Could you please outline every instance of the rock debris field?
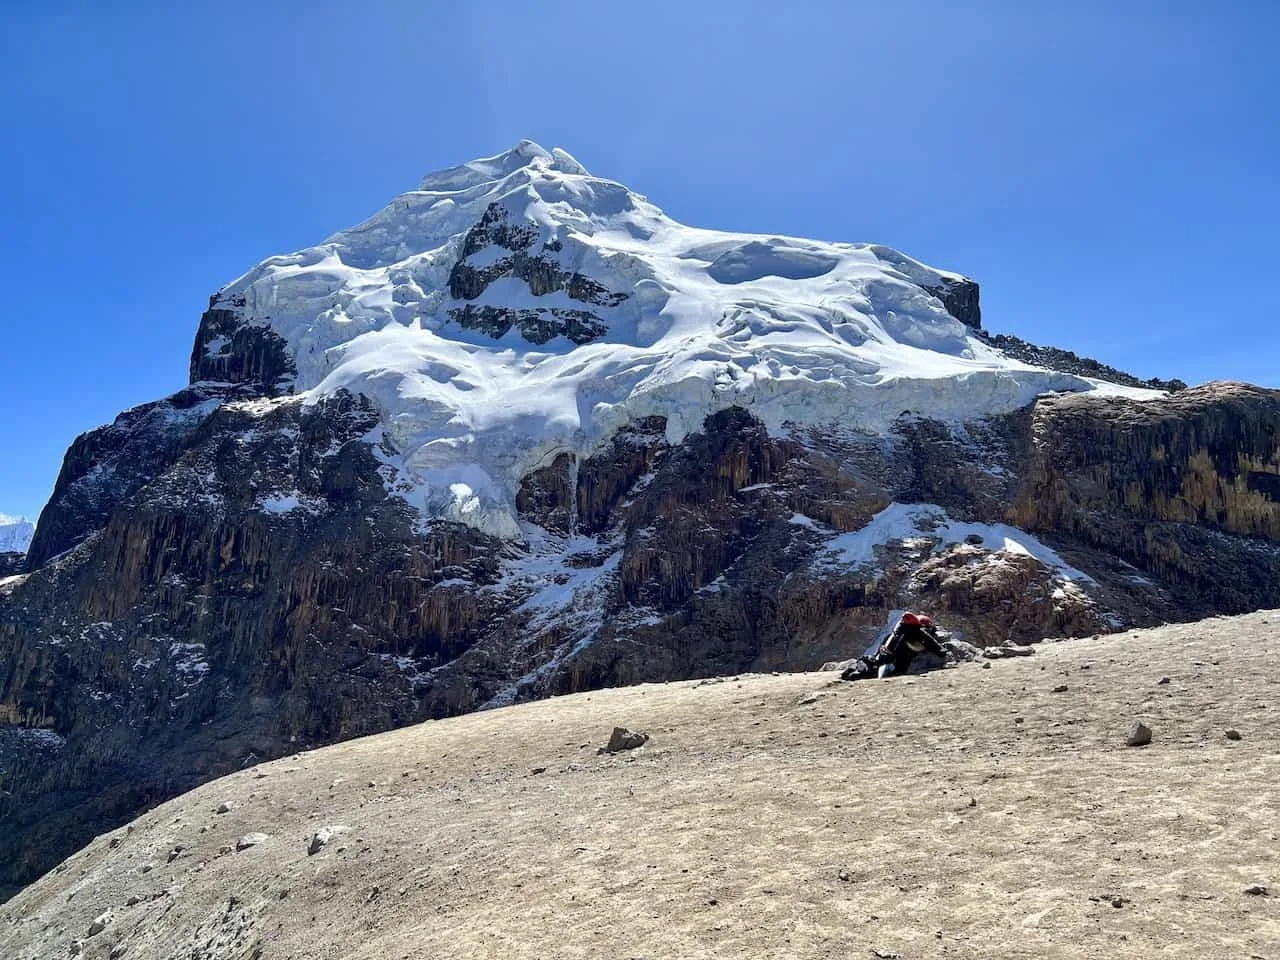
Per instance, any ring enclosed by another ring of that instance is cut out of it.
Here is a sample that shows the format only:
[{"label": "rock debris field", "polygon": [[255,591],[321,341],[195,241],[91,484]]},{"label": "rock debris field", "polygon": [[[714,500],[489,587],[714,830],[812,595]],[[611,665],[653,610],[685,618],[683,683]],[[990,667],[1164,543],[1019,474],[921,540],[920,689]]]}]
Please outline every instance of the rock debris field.
[{"label": "rock debris field", "polygon": [[[1034,655],[885,681],[841,682],[831,673],[752,675],[600,691],[439,721],[262,764],[205,785],[98,839],[0,908],[0,956],[7,958],[548,958],[859,957],[900,958],[1205,957],[1280,960],[1280,611],[1038,646]],[[601,752],[617,726],[650,737],[638,747]]]}]

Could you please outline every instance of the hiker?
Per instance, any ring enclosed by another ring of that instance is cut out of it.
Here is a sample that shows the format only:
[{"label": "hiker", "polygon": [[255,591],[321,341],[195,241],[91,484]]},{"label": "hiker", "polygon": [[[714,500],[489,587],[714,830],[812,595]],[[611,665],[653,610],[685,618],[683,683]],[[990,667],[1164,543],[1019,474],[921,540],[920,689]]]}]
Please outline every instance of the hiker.
[{"label": "hiker", "polygon": [[926,615],[905,612],[890,634],[871,657],[862,656],[842,674],[842,679],[860,679],[874,675],[880,678],[908,673],[915,657],[922,653],[930,653],[947,660],[947,651],[939,639],[931,618]]}]

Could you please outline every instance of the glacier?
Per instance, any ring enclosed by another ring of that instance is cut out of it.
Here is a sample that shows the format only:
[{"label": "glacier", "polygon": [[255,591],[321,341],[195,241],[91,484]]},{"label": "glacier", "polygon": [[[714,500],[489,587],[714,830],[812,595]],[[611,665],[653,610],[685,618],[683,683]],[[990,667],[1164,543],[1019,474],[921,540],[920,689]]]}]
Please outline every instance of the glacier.
[{"label": "glacier", "polygon": [[[676,443],[716,411],[739,405],[779,435],[820,426],[882,434],[904,412],[956,423],[1009,412],[1046,393],[1096,391],[1147,399],[1161,394],[1032,366],[994,349],[949,311],[940,296],[969,280],[880,245],[730,233],[682,225],[621,184],[593,176],[567,152],[524,140],[509,151],[433,174],[364,222],[296,254],[270,257],[220,291],[211,305],[234,311],[241,329],[267,329],[284,343],[291,369],[278,403],[311,403],[342,390],[371,397],[381,420],[373,440],[387,463],[388,487],[430,519],[455,520],[510,540],[530,533],[513,506],[521,478],[564,452],[586,458],[625,424],[653,415],[666,417],[668,440]],[[197,344],[192,368],[233,348],[226,335],[213,331]]]}]

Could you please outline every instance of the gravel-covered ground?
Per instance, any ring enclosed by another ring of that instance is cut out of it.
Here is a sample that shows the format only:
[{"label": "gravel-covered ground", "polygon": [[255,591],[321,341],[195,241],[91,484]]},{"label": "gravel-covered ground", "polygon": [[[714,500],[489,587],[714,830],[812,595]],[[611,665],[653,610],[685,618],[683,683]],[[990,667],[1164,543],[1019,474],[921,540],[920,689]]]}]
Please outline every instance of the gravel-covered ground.
[{"label": "gravel-covered ground", "polygon": [[[602,691],[435,722],[265,764],[203,786],[102,837],[0,908],[0,958],[507,958],[898,957],[902,958],[1203,957],[1280,960],[1280,611],[1041,646],[1034,655],[895,680],[842,683],[829,674],[760,675]],[[651,734],[646,746],[614,755],[596,754],[616,724]],[[1153,730],[1149,746],[1127,747],[1126,736],[1137,719]]]}]

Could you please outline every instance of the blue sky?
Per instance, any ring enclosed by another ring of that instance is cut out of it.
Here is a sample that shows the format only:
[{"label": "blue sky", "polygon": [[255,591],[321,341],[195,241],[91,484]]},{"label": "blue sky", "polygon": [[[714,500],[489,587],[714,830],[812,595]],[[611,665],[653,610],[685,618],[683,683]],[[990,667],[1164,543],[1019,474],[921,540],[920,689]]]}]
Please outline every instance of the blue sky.
[{"label": "blue sky", "polygon": [[0,260],[6,304],[0,322],[0,512],[36,514],[50,491],[66,447],[78,433],[183,385],[197,320],[210,294],[267,255],[307,246],[373,212],[428,171],[505,149],[524,136],[566,148],[596,174],[623,181],[687,224],[888,244],[981,281],[986,325],[1095,356],[1142,375],[1245,379],[1280,387],[1280,299],[1275,262],[1280,211],[1280,69],[1272,47],[1280,31],[1280,4],[991,2],[664,2],[365,2],[169,4],[0,0],[0,95],[6,129],[1,153]]}]

